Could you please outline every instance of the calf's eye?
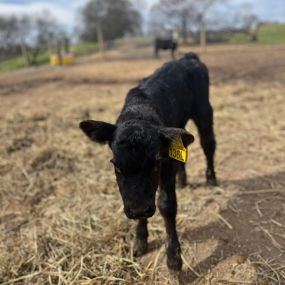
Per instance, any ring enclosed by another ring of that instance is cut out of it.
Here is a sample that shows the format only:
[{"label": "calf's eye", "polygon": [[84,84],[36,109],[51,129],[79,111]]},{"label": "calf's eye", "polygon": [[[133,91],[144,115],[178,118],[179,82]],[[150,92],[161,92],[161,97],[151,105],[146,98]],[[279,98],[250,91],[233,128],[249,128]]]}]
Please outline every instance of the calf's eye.
[{"label": "calf's eye", "polygon": [[121,170],[116,166],[116,164],[112,158],[110,161],[114,166],[115,172],[117,174],[121,174]]},{"label": "calf's eye", "polygon": [[116,174],[121,174],[121,171],[118,167],[114,166]]}]

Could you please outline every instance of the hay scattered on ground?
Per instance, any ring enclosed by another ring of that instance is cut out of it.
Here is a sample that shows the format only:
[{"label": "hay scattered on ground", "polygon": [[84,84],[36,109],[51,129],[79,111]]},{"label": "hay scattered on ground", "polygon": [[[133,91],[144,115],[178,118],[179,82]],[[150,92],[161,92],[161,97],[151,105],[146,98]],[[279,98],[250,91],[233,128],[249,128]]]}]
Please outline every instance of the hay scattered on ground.
[{"label": "hay scattered on ground", "polygon": [[[212,100],[215,111],[215,122],[218,144],[216,161],[220,186],[211,189],[204,185],[205,161],[197,139],[190,151],[190,160],[187,165],[188,174],[191,185],[177,191],[179,209],[177,219],[177,226],[181,242],[184,262],[183,272],[177,275],[167,272],[164,247],[165,231],[161,216],[157,213],[149,222],[150,241],[148,254],[141,258],[134,259],[132,255],[135,229],[135,222],[126,219],[122,210],[122,203],[116,187],[113,170],[109,162],[111,154],[107,146],[98,146],[88,141],[80,132],[78,125],[80,120],[94,118],[113,122],[121,107],[127,90],[132,86],[129,82],[146,75],[163,61],[147,60],[128,61],[114,57],[114,62],[90,61],[63,71],[43,70],[31,76],[31,81],[43,76],[50,77],[55,76],[61,80],[42,80],[41,85],[21,83],[27,79],[25,74],[15,75],[13,84],[19,86],[2,99],[0,126],[0,204],[0,284],[199,284],[285,284],[284,254],[285,204],[284,186],[285,168],[284,140],[285,136],[284,87],[280,77],[285,75],[285,70],[257,84],[258,76],[250,67],[251,59],[257,65],[272,66],[277,59],[274,52],[258,48],[255,55],[252,49],[228,52],[214,48],[203,56],[213,72]],[[130,72],[118,75],[119,65],[124,65]],[[78,80],[71,88],[70,81],[79,75],[88,82]],[[106,80],[102,83],[87,81],[100,76]],[[9,87],[9,78],[6,74],[1,80]],[[187,128],[198,135],[190,122]],[[235,61],[240,63],[240,70],[236,69]],[[110,82],[119,76],[119,81]],[[223,70],[228,70],[226,78]],[[234,80],[236,74],[239,80]]]}]

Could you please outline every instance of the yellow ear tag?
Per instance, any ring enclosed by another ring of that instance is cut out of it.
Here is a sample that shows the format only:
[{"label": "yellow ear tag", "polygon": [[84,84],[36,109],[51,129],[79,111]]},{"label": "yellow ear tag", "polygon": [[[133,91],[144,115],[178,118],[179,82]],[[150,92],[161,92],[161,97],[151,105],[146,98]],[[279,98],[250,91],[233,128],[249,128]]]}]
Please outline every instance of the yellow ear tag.
[{"label": "yellow ear tag", "polygon": [[186,163],[188,158],[188,153],[187,148],[184,147],[181,137],[178,137],[178,138],[172,141],[171,142],[169,148],[169,157],[170,157],[176,160],[180,161],[184,163]]}]

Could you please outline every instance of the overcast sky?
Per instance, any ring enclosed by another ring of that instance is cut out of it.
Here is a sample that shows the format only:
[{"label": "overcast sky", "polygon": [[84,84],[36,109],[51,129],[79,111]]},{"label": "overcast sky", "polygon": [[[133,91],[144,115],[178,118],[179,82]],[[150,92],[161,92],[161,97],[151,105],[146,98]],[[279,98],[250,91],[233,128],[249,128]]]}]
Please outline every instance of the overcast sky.
[{"label": "overcast sky", "polygon": [[[70,29],[70,30],[75,27],[78,20],[78,10],[89,0],[0,0],[0,15],[21,14],[34,14],[40,13],[45,10],[49,10],[58,20],[61,23]],[[285,0],[228,0],[232,7],[244,3],[249,3],[255,13],[263,20],[276,21],[280,21],[285,22]],[[158,0],[145,0],[150,8]],[[145,15],[148,13],[145,11]]]}]

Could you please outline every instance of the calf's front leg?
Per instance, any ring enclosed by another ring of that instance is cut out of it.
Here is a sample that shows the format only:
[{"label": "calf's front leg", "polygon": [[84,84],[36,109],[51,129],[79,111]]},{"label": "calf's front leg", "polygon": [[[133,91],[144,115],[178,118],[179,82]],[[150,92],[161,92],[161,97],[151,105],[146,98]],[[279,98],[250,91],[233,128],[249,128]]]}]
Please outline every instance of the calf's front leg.
[{"label": "calf's front leg", "polygon": [[176,220],[177,206],[175,188],[175,182],[176,166],[175,162],[169,161],[162,164],[161,168],[161,172],[160,189],[158,200],[158,205],[161,215],[163,216],[166,228],[166,235],[167,233],[166,243],[167,265],[169,269],[176,270],[181,270],[182,266],[181,252],[180,245],[177,234],[176,229]]},{"label": "calf's front leg", "polygon": [[183,188],[187,186],[187,176],[185,168],[185,164],[183,163],[179,163],[177,173],[177,183],[178,181],[177,185],[182,188]]},{"label": "calf's front leg", "polygon": [[134,256],[137,257],[141,256],[147,252],[148,245],[147,242],[148,235],[147,224],[147,219],[145,218],[140,218],[136,230],[136,237],[134,245]]}]

